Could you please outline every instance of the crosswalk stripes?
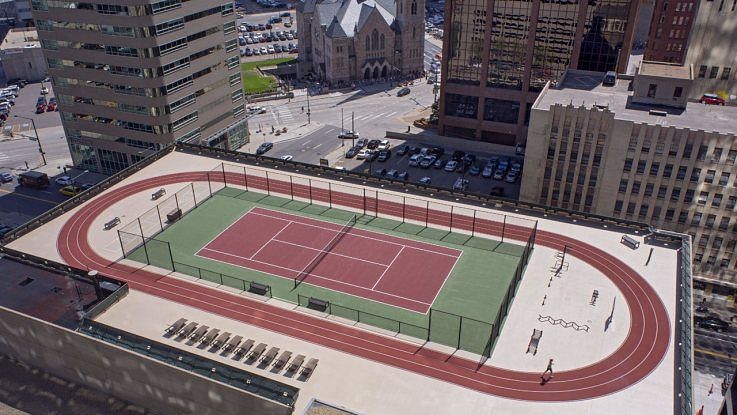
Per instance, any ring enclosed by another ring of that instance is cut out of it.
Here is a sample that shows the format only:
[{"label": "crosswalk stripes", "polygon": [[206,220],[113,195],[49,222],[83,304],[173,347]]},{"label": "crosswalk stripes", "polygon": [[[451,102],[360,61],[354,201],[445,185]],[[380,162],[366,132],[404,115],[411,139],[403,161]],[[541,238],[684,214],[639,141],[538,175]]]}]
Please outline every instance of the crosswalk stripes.
[{"label": "crosswalk stripes", "polygon": [[0,153],[0,161],[7,160],[11,159],[10,158],[10,157],[3,153]]}]

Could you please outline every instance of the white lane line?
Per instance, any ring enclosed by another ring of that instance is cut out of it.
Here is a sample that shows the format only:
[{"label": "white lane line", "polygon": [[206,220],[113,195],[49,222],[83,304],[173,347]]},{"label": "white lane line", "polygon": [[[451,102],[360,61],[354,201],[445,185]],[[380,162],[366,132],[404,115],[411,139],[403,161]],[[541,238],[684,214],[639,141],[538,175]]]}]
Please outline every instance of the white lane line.
[{"label": "white lane line", "polygon": [[390,263],[388,266],[380,276],[372,287],[371,289],[372,291],[375,289],[386,273],[391,267],[396,260],[401,254],[406,246],[402,246]]},{"label": "white lane line", "polygon": [[[253,254],[252,255],[249,259],[253,260],[253,258],[257,255],[272,241],[283,231],[290,225],[292,224],[292,221],[287,221],[287,224],[283,227],[275,234]],[[287,220],[281,219],[285,222]]]},{"label": "white lane line", "polygon": [[330,251],[327,251],[323,249],[311,247],[303,245],[282,240],[278,239],[273,239],[274,242],[277,242],[291,245],[305,249],[328,253],[330,255],[334,255],[346,258],[364,262],[376,265],[383,267],[388,267],[389,265],[369,260],[355,257]]}]

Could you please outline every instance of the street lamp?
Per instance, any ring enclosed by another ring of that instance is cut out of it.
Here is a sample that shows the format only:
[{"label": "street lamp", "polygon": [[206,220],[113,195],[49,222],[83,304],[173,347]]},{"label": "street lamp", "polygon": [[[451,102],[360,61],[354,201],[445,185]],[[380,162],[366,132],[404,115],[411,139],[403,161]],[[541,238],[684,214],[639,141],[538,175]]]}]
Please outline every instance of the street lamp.
[{"label": "street lamp", "polygon": [[307,93],[307,110],[308,124],[310,124],[310,110],[309,93],[309,88],[308,86]]},{"label": "street lamp", "polygon": [[39,136],[36,128],[34,120],[31,118],[17,115],[13,115],[13,117],[18,118],[29,120],[30,120],[35,134],[39,152],[41,155],[44,167],[47,164],[44,151],[43,151]]}]

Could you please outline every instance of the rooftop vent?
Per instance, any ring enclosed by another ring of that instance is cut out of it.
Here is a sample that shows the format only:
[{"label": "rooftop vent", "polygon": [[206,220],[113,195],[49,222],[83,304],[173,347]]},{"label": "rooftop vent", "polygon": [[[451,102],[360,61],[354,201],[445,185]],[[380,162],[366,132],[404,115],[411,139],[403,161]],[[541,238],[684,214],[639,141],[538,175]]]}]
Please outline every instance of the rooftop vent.
[{"label": "rooftop vent", "polygon": [[649,113],[650,115],[666,117],[667,116],[667,112],[666,111],[656,110],[650,110]]},{"label": "rooftop vent", "polygon": [[34,281],[34,279],[29,277],[28,277],[19,283],[20,286],[24,287],[28,285],[29,284]]}]

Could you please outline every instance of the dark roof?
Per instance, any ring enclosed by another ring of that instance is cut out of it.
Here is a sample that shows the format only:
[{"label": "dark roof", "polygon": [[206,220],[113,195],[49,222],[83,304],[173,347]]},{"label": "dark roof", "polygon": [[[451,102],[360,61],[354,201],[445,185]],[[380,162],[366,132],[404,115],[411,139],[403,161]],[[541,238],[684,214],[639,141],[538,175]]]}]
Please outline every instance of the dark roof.
[{"label": "dark roof", "polygon": [[[318,21],[321,26],[327,26],[326,35],[330,37],[352,37],[355,33],[360,32],[362,28],[368,20],[372,13],[379,13],[380,17],[392,28],[395,21],[396,9],[395,0],[328,0],[320,1],[315,6],[317,11]],[[303,0],[307,2],[316,0]]]}]

